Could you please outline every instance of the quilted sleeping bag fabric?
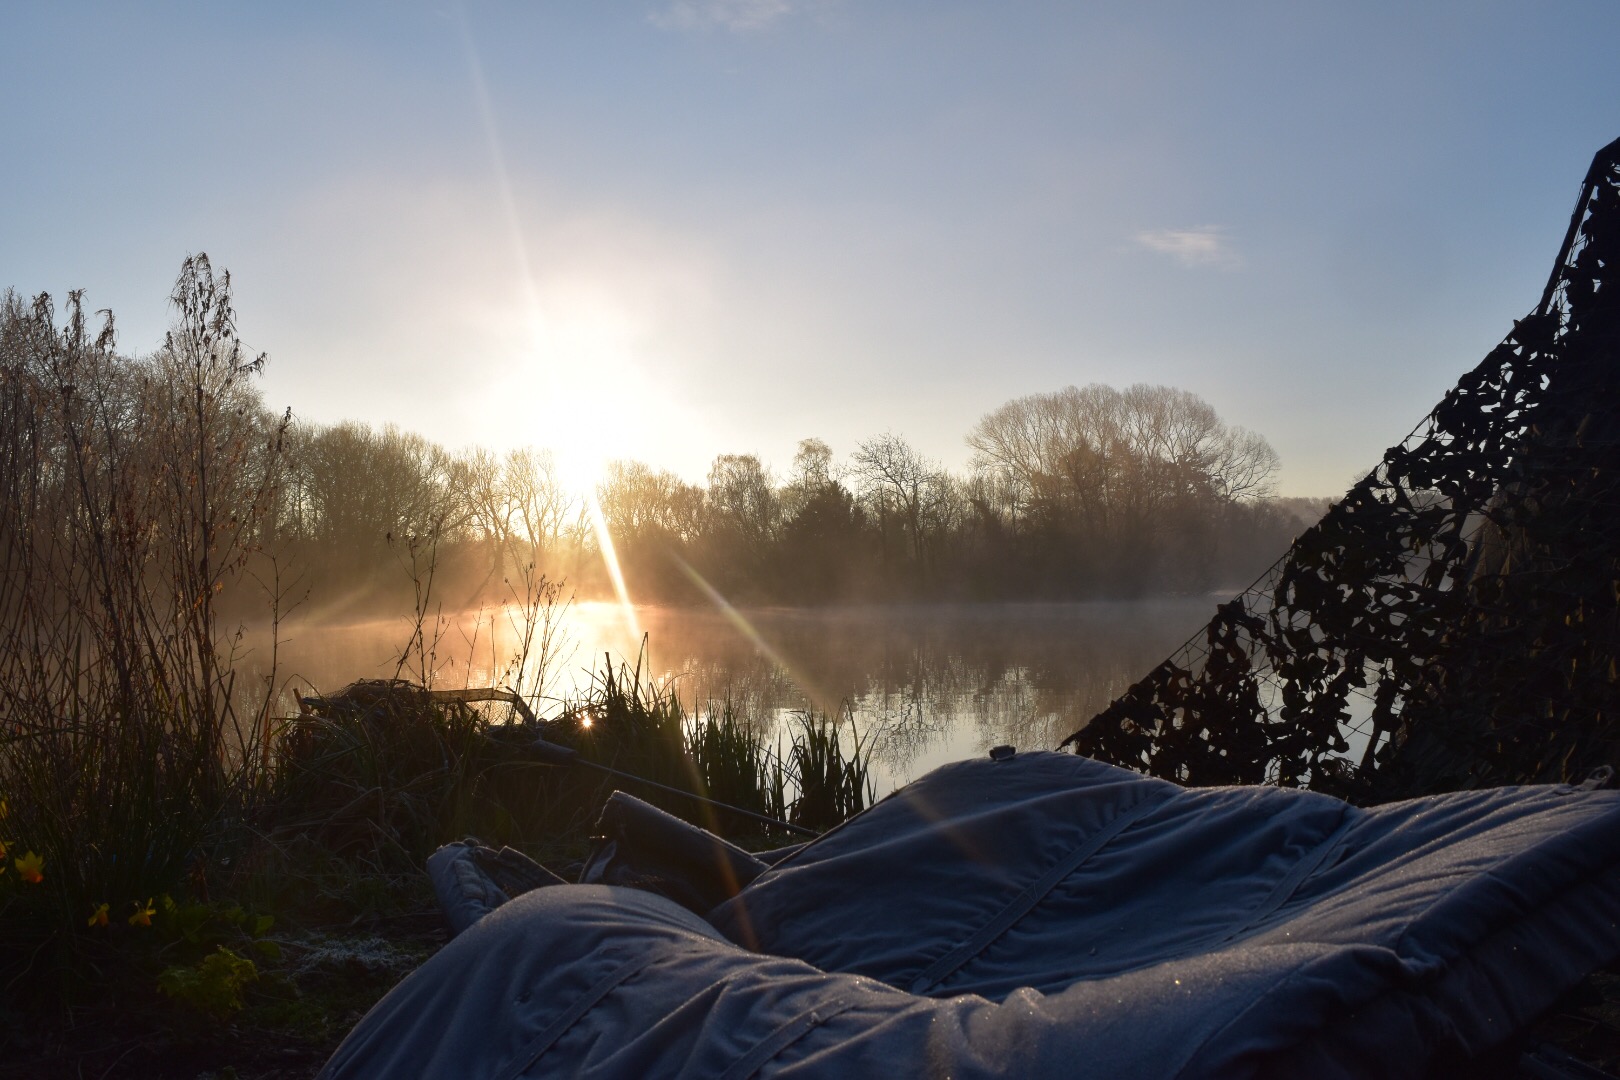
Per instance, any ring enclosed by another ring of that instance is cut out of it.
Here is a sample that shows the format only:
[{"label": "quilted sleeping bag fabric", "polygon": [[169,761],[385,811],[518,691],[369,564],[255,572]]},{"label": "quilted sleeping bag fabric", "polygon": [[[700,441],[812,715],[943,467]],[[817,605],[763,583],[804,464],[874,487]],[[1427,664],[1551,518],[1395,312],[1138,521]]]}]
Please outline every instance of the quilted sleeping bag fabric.
[{"label": "quilted sleeping bag fabric", "polygon": [[1363,810],[1313,793],[1271,788],[1185,789],[1070,754],[1030,753],[941,767],[777,864],[703,918],[651,893],[605,886],[555,886],[524,895],[479,921],[404,981],[355,1028],[323,1076],[1058,1077],[1424,1076],[1450,1069],[1508,1039],[1588,971],[1620,955],[1620,793],[1553,785],[1466,792]]}]

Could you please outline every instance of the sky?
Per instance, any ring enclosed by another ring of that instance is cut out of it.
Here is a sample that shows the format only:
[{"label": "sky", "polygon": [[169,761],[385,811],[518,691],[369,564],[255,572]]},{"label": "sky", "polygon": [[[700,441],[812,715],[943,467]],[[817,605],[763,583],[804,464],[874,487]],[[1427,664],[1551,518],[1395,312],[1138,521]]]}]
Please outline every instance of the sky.
[{"label": "sky", "polygon": [[144,353],[161,343],[172,279],[190,252],[231,271],[243,340],[266,353],[265,402],[311,422],[392,422],[453,448],[547,446],[582,480],[611,458],[634,457],[700,482],[717,453],[755,453],[785,475],[799,439],[819,436],[843,459],[865,438],[892,431],[950,469],[967,465],[966,434],[982,415],[1014,397],[1088,383],[1173,385],[1203,396],[1229,422],[1263,433],[1280,454],[1282,494],[1336,495],[1373,464],[1537,302],[1592,153],[1620,134],[1620,6],[1611,2],[1079,3],[870,0],[587,0],[519,3],[37,4],[0,0],[0,285],[28,294],[84,289],[89,306],[116,311],[123,350]]}]

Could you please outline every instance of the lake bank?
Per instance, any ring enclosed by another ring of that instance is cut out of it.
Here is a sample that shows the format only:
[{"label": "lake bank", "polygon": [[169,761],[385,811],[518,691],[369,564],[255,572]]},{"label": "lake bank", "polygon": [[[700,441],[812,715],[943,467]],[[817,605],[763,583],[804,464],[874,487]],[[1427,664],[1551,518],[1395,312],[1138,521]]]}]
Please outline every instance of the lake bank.
[{"label": "lake bank", "polygon": [[[583,691],[605,656],[642,663],[644,678],[675,691],[688,712],[728,703],[751,722],[772,725],[801,710],[853,715],[857,728],[873,733],[874,768],[885,790],[943,762],[971,756],[999,743],[1048,748],[1081,725],[1199,629],[1221,596],[1043,604],[925,604],[808,608],[725,609],[581,603],[566,611],[548,657],[531,656],[521,678],[525,694],[539,685],[539,712]],[[295,617],[282,624],[277,656],[282,710],[296,711],[296,695],[331,691],[356,680],[411,675],[416,656],[399,663],[414,624],[402,618],[333,624]],[[490,685],[512,677],[506,661],[517,649],[518,631],[504,612],[485,609],[445,617],[427,628],[435,686]],[[269,653],[268,634],[259,629],[244,638],[243,671],[260,678]]]}]

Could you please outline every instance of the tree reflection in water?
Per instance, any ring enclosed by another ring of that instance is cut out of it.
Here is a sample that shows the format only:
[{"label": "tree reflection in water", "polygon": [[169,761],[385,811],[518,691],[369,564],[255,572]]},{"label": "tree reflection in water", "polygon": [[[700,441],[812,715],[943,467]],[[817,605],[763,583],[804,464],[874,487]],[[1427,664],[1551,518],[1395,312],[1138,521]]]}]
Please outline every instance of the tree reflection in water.
[{"label": "tree reflection in water", "polygon": [[[941,763],[975,755],[1004,742],[1026,749],[1052,748],[1171,652],[1206,620],[1215,598],[1197,597],[1053,604],[926,605],[744,610],[739,613],[748,630],[714,609],[647,607],[637,609],[653,678],[673,681],[687,710],[730,702],[736,714],[774,725],[807,708],[848,718],[871,743],[880,794]],[[280,654],[282,677],[294,677],[286,698],[307,688],[328,692],[356,679],[391,675],[401,631],[394,621],[342,626],[303,623],[285,627]],[[601,665],[604,653],[633,660],[639,649],[613,604],[579,604],[570,613],[570,655],[560,674],[559,693],[588,682],[587,670]],[[501,627],[473,632],[471,614],[440,636],[440,686],[485,685],[500,673]]]},{"label": "tree reflection in water", "polygon": [[1214,601],[1204,596],[1124,602],[999,605],[929,605],[810,609],[763,609],[742,613],[752,629],[787,666],[776,663],[724,619],[712,612],[687,609],[646,609],[642,613],[656,672],[675,679],[687,706],[728,701],[744,716],[779,719],[804,708],[853,717],[855,728],[873,738],[875,763],[892,783],[903,782],[940,763],[981,753],[1002,742],[1026,748],[1051,748],[1161,660],[1204,621]]}]

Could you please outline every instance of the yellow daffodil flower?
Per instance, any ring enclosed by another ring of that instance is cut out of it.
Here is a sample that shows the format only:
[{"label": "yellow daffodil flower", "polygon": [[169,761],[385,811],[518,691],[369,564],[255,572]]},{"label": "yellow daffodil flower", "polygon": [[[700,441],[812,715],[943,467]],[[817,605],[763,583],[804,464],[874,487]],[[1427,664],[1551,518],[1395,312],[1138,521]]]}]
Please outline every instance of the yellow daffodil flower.
[{"label": "yellow daffodil flower", "polygon": [[128,919],[129,924],[133,926],[151,926],[151,916],[155,913],[152,898],[148,898],[146,905],[135,904],[136,910]]},{"label": "yellow daffodil flower", "polygon": [[93,913],[87,921],[87,925],[93,927],[104,927],[108,925],[109,921],[109,903],[102,903],[96,907]]},{"label": "yellow daffodil flower", "polygon": [[0,840],[0,860],[5,860],[7,853],[7,844],[2,840]]},{"label": "yellow daffodil flower", "polygon": [[37,884],[43,881],[43,857],[30,850],[25,855],[16,859],[15,864],[19,877],[24,881],[31,884]]}]

